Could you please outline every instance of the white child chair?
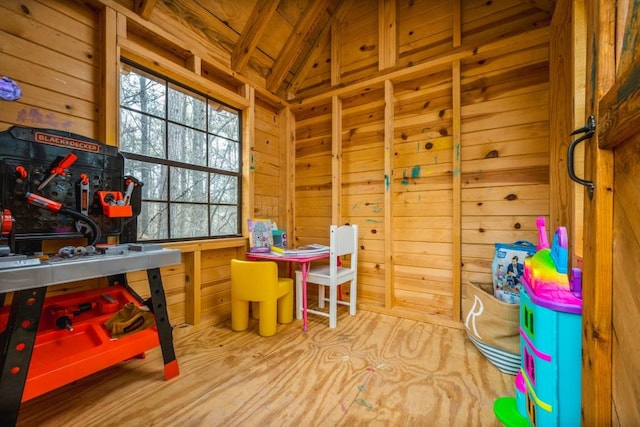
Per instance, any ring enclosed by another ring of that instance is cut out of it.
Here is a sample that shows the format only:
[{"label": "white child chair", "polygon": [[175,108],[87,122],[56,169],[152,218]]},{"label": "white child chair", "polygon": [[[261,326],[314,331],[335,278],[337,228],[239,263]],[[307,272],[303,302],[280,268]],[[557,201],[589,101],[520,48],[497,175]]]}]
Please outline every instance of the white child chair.
[{"label": "white child chair", "polygon": [[[314,283],[319,285],[318,308],[325,308],[325,302],[329,301],[329,312],[307,309],[308,313],[329,317],[329,328],[335,328],[337,324],[337,304],[349,306],[349,311],[352,316],[356,314],[357,279],[358,239],[358,225],[346,225],[340,226],[330,225],[330,264],[311,268],[308,274],[307,283]],[[301,271],[296,271],[296,318],[302,319],[302,275]],[[338,286],[350,281],[350,291],[348,301],[338,300]],[[339,257],[349,256],[349,267],[343,266]],[[329,287],[329,298],[326,298],[325,287]]]}]

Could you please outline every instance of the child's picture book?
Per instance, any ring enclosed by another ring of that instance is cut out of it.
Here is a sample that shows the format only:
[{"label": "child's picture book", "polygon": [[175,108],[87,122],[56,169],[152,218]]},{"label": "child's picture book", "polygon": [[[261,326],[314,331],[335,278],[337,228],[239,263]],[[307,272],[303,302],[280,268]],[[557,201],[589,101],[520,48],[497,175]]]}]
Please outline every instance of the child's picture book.
[{"label": "child's picture book", "polygon": [[273,245],[273,238],[272,233],[273,225],[270,219],[248,219],[249,240],[250,248],[250,252],[270,252]]}]

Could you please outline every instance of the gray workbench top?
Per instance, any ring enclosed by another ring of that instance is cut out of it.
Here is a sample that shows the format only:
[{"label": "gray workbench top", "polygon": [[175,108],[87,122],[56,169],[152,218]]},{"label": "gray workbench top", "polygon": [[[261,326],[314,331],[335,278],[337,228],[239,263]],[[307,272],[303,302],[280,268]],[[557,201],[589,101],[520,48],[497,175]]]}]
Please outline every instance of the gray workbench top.
[{"label": "gray workbench top", "polygon": [[132,244],[128,245],[118,245],[102,254],[64,258],[54,257],[47,261],[43,261],[38,264],[30,265],[26,262],[17,261],[15,267],[0,269],[0,293],[16,291],[88,279],[103,277],[130,272],[162,267],[181,263],[180,251],[176,249],[165,249],[156,244]]}]

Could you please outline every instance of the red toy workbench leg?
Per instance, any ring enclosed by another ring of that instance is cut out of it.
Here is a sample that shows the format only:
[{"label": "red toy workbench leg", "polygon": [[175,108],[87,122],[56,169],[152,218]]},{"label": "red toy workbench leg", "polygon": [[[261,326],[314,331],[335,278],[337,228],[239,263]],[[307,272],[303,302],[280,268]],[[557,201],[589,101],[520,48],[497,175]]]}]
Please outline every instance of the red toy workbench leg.
[{"label": "red toy workbench leg", "polygon": [[152,307],[150,307],[155,316],[159,339],[163,357],[164,365],[165,379],[168,380],[179,374],[179,369],[174,350],[172,332],[167,310],[166,300],[159,268],[147,269],[148,280],[151,294],[151,299]]}]

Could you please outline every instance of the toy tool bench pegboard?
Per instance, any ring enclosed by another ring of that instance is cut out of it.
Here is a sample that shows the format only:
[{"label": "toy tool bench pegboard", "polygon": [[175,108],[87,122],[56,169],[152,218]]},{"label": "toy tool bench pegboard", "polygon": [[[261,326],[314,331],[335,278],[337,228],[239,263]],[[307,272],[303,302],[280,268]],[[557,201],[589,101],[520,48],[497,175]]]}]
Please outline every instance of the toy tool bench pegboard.
[{"label": "toy tool bench pegboard", "polygon": [[124,176],[124,159],[115,147],[106,145],[82,136],[58,131],[18,127],[12,127],[8,131],[0,132],[0,187],[2,191],[1,207],[5,216],[11,215],[14,220],[12,235],[16,245],[15,253],[39,252],[42,239],[57,239],[74,238],[86,236],[90,245],[95,245],[108,236],[120,236],[127,225],[127,231],[121,240],[129,242],[135,241],[135,217],[140,213],[141,185],[134,177]]},{"label": "toy tool bench pegboard", "polygon": [[[137,216],[141,208],[141,183],[134,177],[124,175],[124,159],[117,149],[86,137],[56,130],[13,127],[0,134],[0,315],[0,427],[16,425],[20,403],[119,362],[141,355],[147,350],[160,345],[164,363],[164,378],[169,379],[179,374],[160,270],[160,266],[180,264],[180,250],[162,248],[160,244],[135,244]],[[47,286],[102,277],[108,278],[109,287],[47,297]],[[145,301],[127,285],[126,273],[146,269],[151,297]],[[43,239],[57,240],[87,238],[87,245],[82,247],[64,246],[54,254],[42,254]],[[142,309],[148,314],[135,312],[136,316],[121,322],[115,318]],[[115,245],[104,244],[107,236],[119,236],[120,243]],[[5,297],[11,293],[11,304],[5,305]]]}]

